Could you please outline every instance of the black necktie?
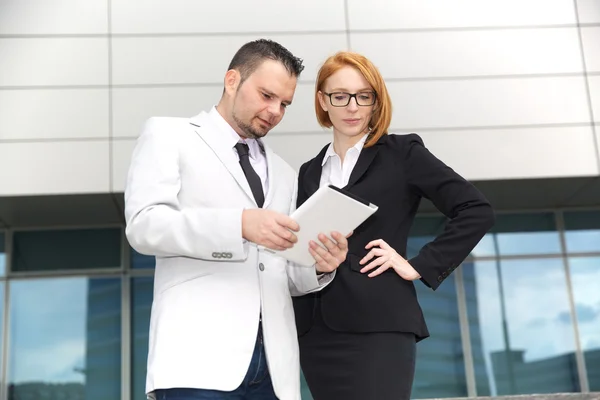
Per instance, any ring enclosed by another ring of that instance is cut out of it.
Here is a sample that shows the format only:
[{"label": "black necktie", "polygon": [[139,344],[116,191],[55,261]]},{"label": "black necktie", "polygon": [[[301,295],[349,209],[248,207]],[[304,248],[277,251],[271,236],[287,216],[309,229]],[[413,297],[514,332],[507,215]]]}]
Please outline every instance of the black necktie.
[{"label": "black necktie", "polygon": [[246,177],[248,182],[257,204],[260,207],[262,207],[264,203],[264,194],[260,178],[251,165],[249,158],[249,149],[248,145],[244,143],[238,142],[235,146],[239,156],[239,161],[243,171]]}]

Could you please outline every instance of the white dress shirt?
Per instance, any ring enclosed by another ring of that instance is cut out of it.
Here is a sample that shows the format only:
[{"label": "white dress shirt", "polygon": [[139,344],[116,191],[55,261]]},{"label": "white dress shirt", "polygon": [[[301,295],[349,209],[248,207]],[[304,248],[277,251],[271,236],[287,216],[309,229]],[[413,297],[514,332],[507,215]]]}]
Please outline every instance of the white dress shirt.
[{"label": "white dress shirt", "polygon": [[347,150],[342,164],[340,158],[333,148],[333,143],[330,144],[322,161],[322,172],[320,182],[320,187],[322,187],[330,184],[340,188],[345,187],[348,183],[351,174],[356,164],[366,141],[368,134],[365,134],[354,146]]},{"label": "white dress shirt", "polygon": [[209,113],[212,122],[225,134],[224,138],[230,146],[233,152],[237,155],[237,151],[234,146],[239,142],[246,143],[249,147],[249,156],[251,165],[260,178],[262,185],[264,194],[266,199],[268,188],[268,172],[266,156],[262,144],[259,140],[242,138],[238,134],[226,121],[219,113],[213,105]]}]

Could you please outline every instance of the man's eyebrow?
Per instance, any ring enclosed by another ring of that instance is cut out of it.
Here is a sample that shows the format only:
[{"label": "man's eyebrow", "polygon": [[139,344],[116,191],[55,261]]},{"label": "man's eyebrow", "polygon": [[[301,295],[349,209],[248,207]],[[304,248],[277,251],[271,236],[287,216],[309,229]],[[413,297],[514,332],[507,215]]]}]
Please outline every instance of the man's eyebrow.
[{"label": "man's eyebrow", "polygon": [[[280,98],[276,94],[267,89],[263,87],[260,87],[260,89],[268,95],[275,98]],[[288,106],[292,104],[292,101],[287,101],[283,100],[282,103],[287,105]]]}]

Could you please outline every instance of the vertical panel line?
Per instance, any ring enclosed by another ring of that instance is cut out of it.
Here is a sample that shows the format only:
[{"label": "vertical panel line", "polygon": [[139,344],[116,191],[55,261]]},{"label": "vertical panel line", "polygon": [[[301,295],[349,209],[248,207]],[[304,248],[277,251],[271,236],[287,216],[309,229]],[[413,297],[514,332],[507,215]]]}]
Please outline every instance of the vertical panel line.
[{"label": "vertical panel line", "polygon": [[589,117],[590,119],[596,158],[597,169],[597,173],[600,174],[600,152],[598,142],[597,133],[593,108],[590,84],[590,80],[587,65],[584,47],[582,28],[580,21],[577,0],[573,0],[576,22],[581,59],[583,71],[584,81],[588,106]]},{"label": "vertical panel line", "polygon": [[455,283],[457,295],[457,299],[462,346],[464,358],[464,363],[467,387],[467,393],[468,397],[477,397],[477,392],[475,374],[470,334],[469,328],[468,313],[466,301],[466,295],[464,287],[464,275],[461,267],[455,270]]},{"label": "vertical panel line", "polygon": [[566,235],[563,211],[556,212],[556,223],[559,233],[562,257],[566,283],[569,306],[573,328],[576,349],[575,350],[575,356],[581,392],[585,393],[589,393],[589,383],[587,375],[587,370],[585,362],[585,358],[582,350],[576,309],[569,262],[567,255],[565,233]]},{"label": "vertical panel line", "polygon": [[350,29],[349,13],[348,4],[348,0],[344,0],[344,8],[345,22],[345,26],[346,40],[347,50],[351,50],[351,46]]}]

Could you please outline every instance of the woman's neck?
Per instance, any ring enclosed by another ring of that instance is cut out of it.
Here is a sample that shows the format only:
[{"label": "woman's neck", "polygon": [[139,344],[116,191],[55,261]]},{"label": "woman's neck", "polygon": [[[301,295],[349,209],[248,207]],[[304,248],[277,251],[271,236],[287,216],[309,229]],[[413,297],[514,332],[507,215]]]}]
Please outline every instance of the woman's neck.
[{"label": "woman's neck", "polygon": [[368,132],[367,130],[362,134],[350,137],[342,134],[338,132],[334,129],[334,133],[333,148],[335,152],[340,158],[341,162],[343,163],[346,154],[348,150],[357,144]]}]

